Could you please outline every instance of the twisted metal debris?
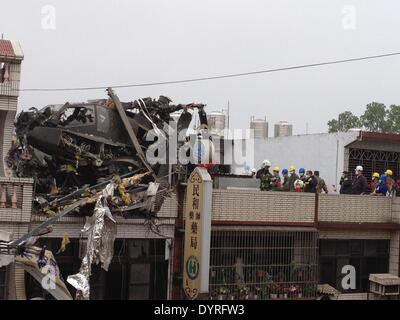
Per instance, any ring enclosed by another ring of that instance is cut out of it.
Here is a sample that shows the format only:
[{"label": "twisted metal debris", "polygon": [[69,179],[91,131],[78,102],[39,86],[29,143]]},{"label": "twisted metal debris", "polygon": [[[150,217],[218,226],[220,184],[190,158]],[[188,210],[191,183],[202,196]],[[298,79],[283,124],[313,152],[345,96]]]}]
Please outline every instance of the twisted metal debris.
[{"label": "twisted metal debris", "polygon": [[[161,95],[158,100],[146,98],[126,103],[121,102],[110,87],[108,91],[109,99],[90,101],[86,103],[56,105],[48,106],[41,110],[33,108],[26,112],[21,112],[15,123],[16,133],[16,140],[7,156],[7,163],[17,177],[32,177],[35,183],[33,214],[47,216],[47,220],[20,238],[4,245],[7,249],[20,254],[28,251],[44,231],[51,232],[51,225],[63,216],[72,214],[86,217],[86,222],[82,232],[87,238],[86,253],[78,273],[69,276],[67,281],[78,290],[76,299],[89,299],[90,293],[89,282],[92,264],[100,264],[106,272],[113,256],[114,241],[117,233],[116,214],[126,218],[139,215],[146,219],[146,224],[153,233],[159,234],[156,215],[165,198],[178,180],[171,177],[177,168],[171,170],[169,164],[150,164],[145,157],[145,153],[150,144],[146,138],[150,131],[155,132],[158,138],[164,138],[169,135],[171,116],[171,112],[182,111],[177,123],[177,131],[187,130],[192,119],[192,114],[187,110],[197,108],[202,128],[207,127],[207,120],[203,104],[172,105],[170,99]],[[3,257],[0,261],[10,263],[11,258],[7,259]],[[61,294],[57,297],[69,298]]]}]

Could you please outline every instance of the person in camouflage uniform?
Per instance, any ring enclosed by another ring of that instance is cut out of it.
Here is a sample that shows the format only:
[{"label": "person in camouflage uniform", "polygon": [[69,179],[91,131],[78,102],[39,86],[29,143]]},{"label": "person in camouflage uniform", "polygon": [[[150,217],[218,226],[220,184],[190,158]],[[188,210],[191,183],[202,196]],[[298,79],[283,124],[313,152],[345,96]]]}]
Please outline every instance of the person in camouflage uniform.
[{"label": "person in camouflage uniform", "polygon": [[324,180],[324,179],[319,176],[319,172],[317,169],[315,172],[314,170],[314,175],[316,178],[318,182],[317,189],[316,188],[317,193],[322,193],[323,190],[325,192],[323,193],[328,193],[328,189],[326,184]]},{"label": "person in camouflage uniform", "polygon": [[269,191],[272,189],[272,185],[271,183],[272,179],[272,175],[269,171],[271,164],[268,160],[264,160],[262,164],[261,169],[259,176],[260,180],[260,190],[263,191]]}]

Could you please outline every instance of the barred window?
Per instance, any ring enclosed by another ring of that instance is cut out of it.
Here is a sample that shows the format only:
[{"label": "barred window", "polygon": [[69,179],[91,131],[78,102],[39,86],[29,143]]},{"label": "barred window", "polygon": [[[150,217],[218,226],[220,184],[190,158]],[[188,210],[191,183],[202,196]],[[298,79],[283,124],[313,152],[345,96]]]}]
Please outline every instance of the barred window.
[{"label": "barred window", "polygon": [[[338,290],[344,292],[365,292],[368,290],[369,274],[378,273],[387,273],[389,264],[389,240],[350,240],[322,239],[320,242],[320,259],[319,263],[320,283],[327,283],[334,287]],[[342,268],[346,265],[350,265],[354,267],[356,272],[356,288],[343,290],[342,286],[342,279],[347,274],[342,274]]]},{"label": "barred window", "polygon": [[312,228],[245,227],[214,227],[212,231],[210,263],[210,292],[213,298],[238,299],[308,299],[315,298],[318,279],[318,232]]}]

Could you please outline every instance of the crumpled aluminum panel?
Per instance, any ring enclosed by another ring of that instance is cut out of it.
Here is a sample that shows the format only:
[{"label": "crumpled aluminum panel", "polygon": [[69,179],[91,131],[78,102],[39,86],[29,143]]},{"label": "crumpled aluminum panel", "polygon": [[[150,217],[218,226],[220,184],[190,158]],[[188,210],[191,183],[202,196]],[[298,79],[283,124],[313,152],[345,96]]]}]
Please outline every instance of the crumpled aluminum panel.
[{"label": "crumpled aluminum panel", "polygon": [[71,285],[77,289],[76,299],[83,300],[89,300],[90,296],[90,286],[89,281],[91,273],[91,266],[93,263],[97,264],[101,263],[101,267],[107,271],[114,254],[114,243],[117,232],[116,222],[112,215],[107,203],[107,197],[113,196],[116,185],[113,181],[104,188],[102,193],[97,200],[93,215],[86,218],[86,222],[82,231],[88,237],[85,257],[82,261],[80,270],[77,274],[69,276],[67,280]]}]

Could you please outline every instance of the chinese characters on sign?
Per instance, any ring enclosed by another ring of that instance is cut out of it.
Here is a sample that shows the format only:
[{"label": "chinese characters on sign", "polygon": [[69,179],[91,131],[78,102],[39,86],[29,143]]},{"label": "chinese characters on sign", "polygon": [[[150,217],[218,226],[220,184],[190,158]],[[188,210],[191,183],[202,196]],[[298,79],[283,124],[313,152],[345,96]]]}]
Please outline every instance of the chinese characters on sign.
[{"label": "chinese characters on sign", "polygon": [[197,170],[194,170],[189,178],[187,188],[185,219],[185,240],[184,263],[183,287],[186,294],[189,299],[196,299],[199,293],[200,285],[200,278],[199,276],[201,260],[200,258],[201,250],[200,246],[201,242],[201,220],[203,197],[203,179]]}]

